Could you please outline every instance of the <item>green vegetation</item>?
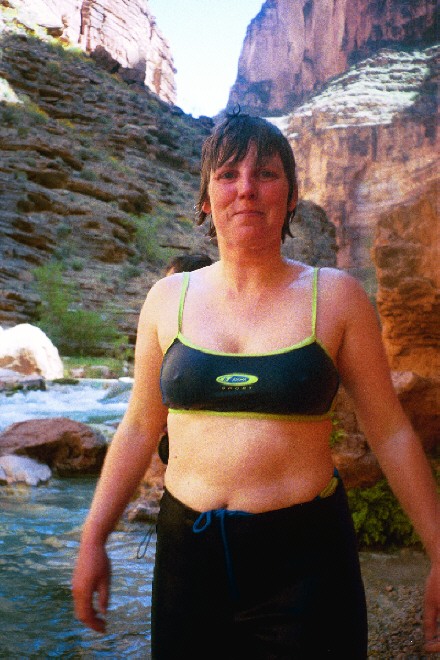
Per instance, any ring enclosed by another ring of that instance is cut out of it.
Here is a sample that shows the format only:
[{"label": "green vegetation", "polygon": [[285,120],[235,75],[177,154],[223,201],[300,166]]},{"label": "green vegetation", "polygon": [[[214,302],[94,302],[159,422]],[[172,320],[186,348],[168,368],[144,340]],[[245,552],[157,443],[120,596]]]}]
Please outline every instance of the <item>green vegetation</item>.
[{"label": "green vegetation", "polygon": [[[420,547],[420,541],[411,523],[393,493],[385,478],[370,488],[354,488],[347,491],[348,501],[359,546],[362,549],[373,548],[387,550],[399,547],[413,546]],[[334,415],[332,419],[333,428],[330,437],[330,447],[334,447],[346,437],[346,433],[339,419]],[[440,490],[440,466],[434,472]]]},{"label": "green vegetation", "polygon": [[44,125],[50,123],[50,118],[46,112],[42,109],[27,96],[22,94],[14,100],[6,101],[2,99],[2,90],[0,84],[0,124],[16,129],[18,138],[26,138],[34,127]]},{"label": "green vegetation", "polygon": [[340,421],[334,413],[331,418],[332,424],[332,429],[330,437],[330,446],[332,449],[335,445],[346,437],[346,433],[342,426]]},{"label": "green vegetation", "polygon": [[[372,487],[368,488],[356,488],[348,491],[348,500],[360,549],[372,548],[385,549],[392,549],[397,547],[420,546],[420,541],[411,523],[392,492],[387,481],[383,479]],[[440,490],[440,467],[433,471]]]},{"label": "green vegetation", "polygon": [[147,215],[138,216],[130,215],[136,226],[136,236],[135,240],[138,253],[141,261],[147,261],[152,264],[160,266],[165,264],[169,258],[169,251],[159,245],[158,234],[158,230],[163,222],[162,218],[158,216],[154,217]]},{"label": "green vegetation", "polygon": [[133,278],[139,277],[143,272],[142,268],[135,264],[127,263],[122,267],[121,277],[123,281],[127,281]]},{"label": "green vegetation", "polygon": [[126,350],[127,338],[120,335],[110,312],[106,311],[99,312],[82,309],[81,302],[75,299],[74,287],[63,280],[62,273],[62,264],[51,262],[34,270],[36,281],[36,289],[41,298],[40,318],[37,324],[48,336],[62,355],[101,355],[105,354],[121,357]]},{"label": "green vegetation", "polygon": [[98,181],[99,177],[96,172],[92,169],[88,169],[84,168],[80,173],[80,177],[85,180],[93,182],[94,181]]},{"label": "green vegetation", "polygon": [[369,488],[356,488],[348,491],[348,500],[359,545],[362,548],[388,548],[418,545],[419,540],[409,520],[389,487],[388,482],[384,479]]},{"label": "green vegetation", "polygon": [[106,356],[104,361],[102,357],[74,356],[63,356],[63,360],[65,380],[70,377],[71,370],[80,369],[84,371],[84,377],[89,378],[97,378],[97,368],[104,366],[107,367],[114,376],[119,378],[131,374],[127,374],[128,365],[131,359],[130,354],[125,356],[113,357]]},{"label": "green vegetation", "polygon": [[3,123],[8,126],[11,126],[19,123],[20,119],[20,111],[16,103],[12,104],[11,102],[6,104],[2,104],[1,109],[1,118]]},{"label": "green vegetation", "polygon": [[50,118],[48,114],[35,103],[28,98],[26,98],[25,103],[25,107],[28,113],[30,119],[32,123],[37,124],[44,124],[48,122]]},{"label": "green vegetation", "polygon": [[68,224],[67,223],[63,223],[59,225],[58,225],[56,229],[56,234],[57,238],[61,240],[66,238],[70,235],[72,231],[72,227]]},{"label": "green vegetation", "polygon": [[83,270],[84,268],[84,263],[82,259],[73,259],[70,265],[71,265],[72,270],[79,272]]}]

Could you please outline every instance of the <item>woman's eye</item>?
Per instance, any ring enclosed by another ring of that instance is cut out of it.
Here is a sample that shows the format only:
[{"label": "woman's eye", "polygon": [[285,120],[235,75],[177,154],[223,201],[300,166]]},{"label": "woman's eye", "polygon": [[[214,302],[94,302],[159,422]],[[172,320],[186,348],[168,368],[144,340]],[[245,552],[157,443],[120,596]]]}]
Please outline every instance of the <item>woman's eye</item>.
[{"label": "woman's eye", "polygon": [[266,179],[274,178],[276,177],[276,173],[272,170],[266,169],[264,169],[260,171],[260,174],[261,178]]},{"label": "woman's eye", "polygon": [[221,179],[231,180],[232,179],[235,177],[235,171],[231,170],[224,170],[218,174],[218,178]]}]

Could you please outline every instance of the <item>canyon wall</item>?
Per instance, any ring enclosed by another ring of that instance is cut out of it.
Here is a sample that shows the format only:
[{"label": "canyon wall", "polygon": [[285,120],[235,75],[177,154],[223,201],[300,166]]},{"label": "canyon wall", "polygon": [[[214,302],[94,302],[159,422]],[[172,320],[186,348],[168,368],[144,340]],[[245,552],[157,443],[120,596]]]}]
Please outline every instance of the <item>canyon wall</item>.
[{"label": "canyon wall", "polygon": [[114,323],[132,344],[135,340],[138,315],[147,291],[162,273],[164,265],[171,256],[184,251],[208,251],[203,228],[193,229],[193,207],[197,191],[201,143],[212,127],[210,120],[197,120],[161,100],[146,87],[133,87],[102,69],[89,57],[51,41],[5,30],[0,37],[0,192],[0,326],[7,327],[36,320],[41,299],[35,290],[35,268],[55,262],[62,266],[63,280],[74,288],[76,305],[85,310],[101,310],[110,304]]},{"label": "canyon wall", "polygon": [[[282,127],[294,147],[297,159],[300,196],[321,206],[336,226],[338,243],[338,266],[350,271],[361,280],[371,297],[376,300],[382,324],[384,342],[399,399],[427,449],[432,449],[438,445],[440,437],[440,225],[438,217],[439,165],[438,116],[438,89],[440,46],[433,46],[425,49],[383,50],[353,67],[331,82],[308,102],[294,109],[291,114],[273,121]],[[345,422],[351,406],[345,401],[340,416],[349,432],[347,442],[339,448],[340,468],[352,450],[356,455],[356,464],[369,484],[377,480],[377,467],[355,423],[351,429]]]},{"label": "canyon wall", "polygon": [[386,212],[405,205],[414,205],[422,201],[438,180],[439,148],[437,136],[438,100],[436,94],[440,56],[440,47],[432,47],[424,50],[404,51],[384,50],[354,67],[331,83],[320,93],[286,117],[275,121],[282,126],[292,144],[297,157],[300,198],[311,200],[324,208],[330,220],[336,225],[338,240],[338,266],[350,270],[362,280],[371,294],[375,293],[375,269],[370,253],[378,218]]},{"label": "canyon wall", "polygon": [[[375,232],[373,254],[378,276],[378,289],[377,302],[383,324],[383,332],[392,368],[399,371],[411,370],[422,376],[440,379],[440,225],[438,215],[438,184],[427,185],[424,195],[381,215]],[[438,412],[440,418],[440,398]]]},{"label": "canyon wall", "polygon": [[8,0],[9,5],[17,8],[21,21],[31,27],[35,24],[46,29],[53,35],[72,44],[76,44],[87,53],[96,58],[107,70],[118,73],[128,82],[144,84],[166,102],[175,103],[176,93],[174,76],[175,72],[172,55],[168,43],[158,28],[146,0],[131,0],[127,2],[120,0],[34,0],[31,4],[25,0]]},{"label": "canyon wall", "polygon": [[436,0],[313,0],[266,0],[260,12],[249,25],[239,61],[236,81],[231,90],[228,103],[229,109],[238,103],[243,108],[259,114],[281,114],[287,111],[321,88],[330,79],[344,72],[350,65],[371,55],[381,48],[397,44],[410,46],[433,43],[436,38]]}]

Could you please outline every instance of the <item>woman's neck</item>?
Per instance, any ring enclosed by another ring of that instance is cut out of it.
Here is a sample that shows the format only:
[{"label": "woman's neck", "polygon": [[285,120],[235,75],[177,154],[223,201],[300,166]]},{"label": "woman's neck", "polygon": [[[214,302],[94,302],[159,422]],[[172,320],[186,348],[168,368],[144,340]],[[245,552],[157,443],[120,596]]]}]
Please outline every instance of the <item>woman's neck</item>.
[{"label": "woman's neck", "polygon": [[228,289],[237,292],[249,290],[261,290],[261,288],[269,288],[274,285],[278,286],[287,278],[292,278],[292,270],[295,266],[295,262],[285,259],[280,252],[269,254],[253,254],[248,251],[237,251],[233,253],[229,252],[225,257],[220,250],[220,259],[218,263],[218,271]]}]

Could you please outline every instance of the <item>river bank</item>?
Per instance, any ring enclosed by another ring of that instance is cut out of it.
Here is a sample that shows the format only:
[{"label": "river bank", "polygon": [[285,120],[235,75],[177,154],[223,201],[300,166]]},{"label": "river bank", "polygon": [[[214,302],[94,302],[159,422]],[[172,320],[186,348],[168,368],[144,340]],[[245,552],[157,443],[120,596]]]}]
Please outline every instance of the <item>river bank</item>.
[{"label": "river bank", "polygon": [[404,549],[393,553],[375,552],[360,552],[361,566],[367,596],[369,627],[369,658],[405,660],[427,659],[438,660],[439,655],[424,655],[423,650],[423,638],[422,615],[424,584],[429,568],[428,559],[423,552]]}]

